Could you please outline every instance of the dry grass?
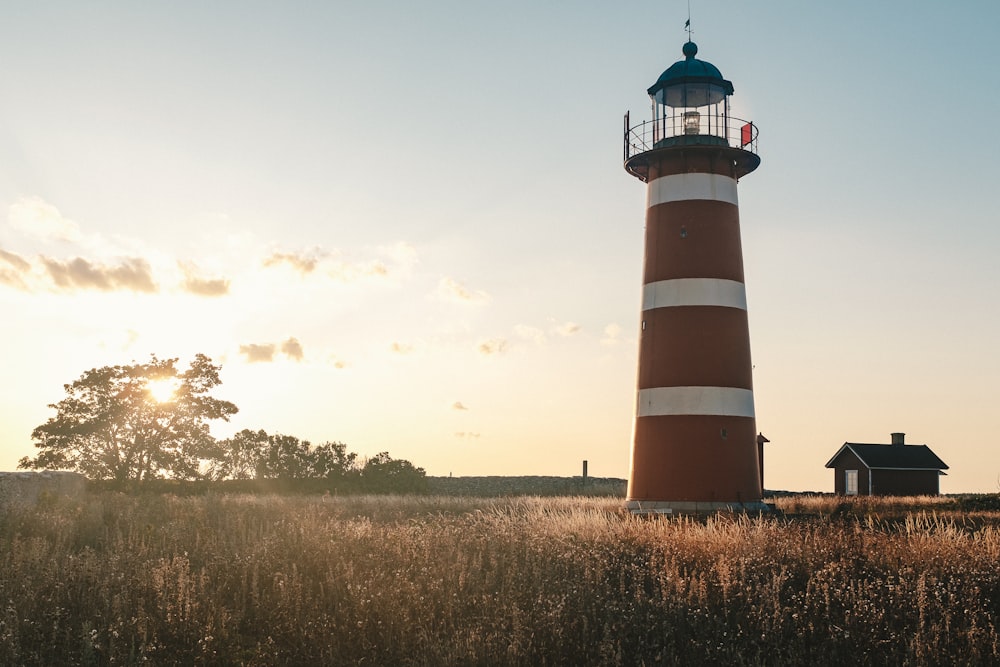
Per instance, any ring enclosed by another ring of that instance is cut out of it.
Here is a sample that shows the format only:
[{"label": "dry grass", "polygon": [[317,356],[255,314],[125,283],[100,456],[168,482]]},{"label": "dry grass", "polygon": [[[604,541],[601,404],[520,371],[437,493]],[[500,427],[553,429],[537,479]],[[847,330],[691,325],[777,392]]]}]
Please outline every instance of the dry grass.
[{"label": "dry grass", "polygon": [[904,512],[917,508],[921,510],[946,509],[954,507],[956,500],[947,496],[926,496],[894,497],[858,496],[850,498],[828,494],[803,494],[780,497],[775,500],[776,507],[783,512],[791,514],[832,514],[839,511],[847,510],[854,513],[887,513]]},{"label": "dry grass", "polygon": [[0,665],[130,664],[633,665],[914,664],[1000,664],[997,623],[1000,612],[1000,513],[980,512],[973,521],[929,500],[822,506],[807,498],[781,500],[813,516],[794,520],[723,516],[706,519],[647,520],[621,514],[619,500],[602,498],[296,497],[210,496],[190,498],[102,495],[82,501],[54,501],[34,509],[15,509],[0,518]]}]

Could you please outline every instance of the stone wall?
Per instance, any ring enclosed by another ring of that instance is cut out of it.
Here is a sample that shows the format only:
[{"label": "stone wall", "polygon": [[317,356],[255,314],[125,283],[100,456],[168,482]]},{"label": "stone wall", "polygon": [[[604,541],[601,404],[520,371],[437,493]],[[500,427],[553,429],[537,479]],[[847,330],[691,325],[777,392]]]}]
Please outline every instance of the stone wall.
[{"label": "stone wall", "polygon": [[36,504],[40,498],[46,496],[80,496],[86,491],[86,478],[80,473],[60,471],[20,471],[18,472],[0,472],[0,506],[12,504]]},{"label": "stone wall", "polygon": [[526,495],[548,496],[567,495],[576,495],[625,497],[627,480],[614,478],[601,478],[589,477],[585,480],[581,477],[529,476],[435,477],[428,476],[428,491],[433,494],[492,497]]},{"label": "stone wall", "polygon": [[[572,495],[625,497],[627,479],[589,477],[584,481],[582,477],[530,476],[432,477],[428,476],[428,493],[446,495],[492,497],[515,496],[557,496]],[[17,472],[0,472],[0,507],[11,503],[32,504],[47,496],[80,496],[86,492],[87,485],[86,478],[78,473],[58,471],[21,471]]]}]

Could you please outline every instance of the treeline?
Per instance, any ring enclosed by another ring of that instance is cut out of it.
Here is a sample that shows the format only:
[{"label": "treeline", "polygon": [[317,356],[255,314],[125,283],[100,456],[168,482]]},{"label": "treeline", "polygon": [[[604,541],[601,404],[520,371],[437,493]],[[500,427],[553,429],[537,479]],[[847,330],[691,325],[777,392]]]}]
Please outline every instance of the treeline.
[{"label": "treeline", "polygon": [[425,471],[405,460],[394,459],[386,452],[361,460],[341,442],[326,442],[316,446],[292,436],[245,429],[222,441],[210,434],[208,421],[227,420],[239,410],[233,403],[213,397],[209,392],[220,384],[219,367],[199,353],[186,370],[177,367],[177,359],[162,360],[153,355],[148,363],[92,368],[73,383],[64,385],[67,397],[51,406],[57,413],[31,432],[38,455],[20,459],[20,469],[73,470],[99,485],[119,489],[202,489],[213,485],[217,488],[352,490],[371,492],[416,492],[426,490]]},{"label": "treeline", "polygon": [[209,481],[224,482],[224,488],[271,489],[294,489],[298,488],[360,490],[376,492],[417,492],[427,490],[426,471],[406,460],[392,458],[387,451],[362,460],[342,442],[327,442],[315,445],[290,435],[270,434],[263,430],[244,429],[230,438],[220,441],[206,476]]}]

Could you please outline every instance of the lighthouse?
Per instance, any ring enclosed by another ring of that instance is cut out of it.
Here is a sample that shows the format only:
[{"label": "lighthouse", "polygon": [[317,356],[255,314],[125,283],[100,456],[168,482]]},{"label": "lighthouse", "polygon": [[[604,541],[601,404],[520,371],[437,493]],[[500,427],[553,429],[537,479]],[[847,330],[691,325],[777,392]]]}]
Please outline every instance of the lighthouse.
[{"label": "lighthouse", "polygon": [[645,240],[636,407],[626,507],[636,513],[693,513],[729,509],[764,510],[754,406],[748,320],[736,182],[759,167],[756,125],[729,114],[733,86],[714,65],[697,58],[698,47],[690,40],[682,46],[683,59],[671,65],[647,91],[652,104],[652,119],[633,125],[625,114],[624,169],[646,184]]}]

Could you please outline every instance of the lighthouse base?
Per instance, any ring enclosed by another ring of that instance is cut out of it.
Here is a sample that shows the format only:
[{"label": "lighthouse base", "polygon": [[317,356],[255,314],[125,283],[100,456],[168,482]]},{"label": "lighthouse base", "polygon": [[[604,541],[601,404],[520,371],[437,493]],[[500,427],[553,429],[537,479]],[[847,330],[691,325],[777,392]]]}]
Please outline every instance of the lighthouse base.
[{"label": "lighthouse base", "polygon": [[742,503],[738,502],[688,501],[654,501],[628,500],[625,504],[625,509],[634,515],[642,515],[651,516],[660,515],[669,516],[723,513],[727,512],[751,514],[769,513],[775,510],[772,506],[760,501]]}]

